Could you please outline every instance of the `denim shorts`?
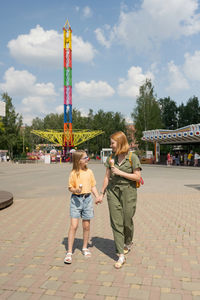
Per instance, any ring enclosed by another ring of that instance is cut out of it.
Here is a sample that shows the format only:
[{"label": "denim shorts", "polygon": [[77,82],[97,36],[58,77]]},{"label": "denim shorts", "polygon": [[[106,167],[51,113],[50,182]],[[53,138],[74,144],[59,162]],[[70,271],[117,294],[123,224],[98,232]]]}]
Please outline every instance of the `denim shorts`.
[{"label": "denim shorts", "polygon": [[91,194],[87,194],[86,196],[82,195],[78,195],[72,194],[71,198],[70,209],[70,217],[73,218],[81,218],[85,220],[88,220],[93,218],[94,216],[93,204],[93,200]]}]

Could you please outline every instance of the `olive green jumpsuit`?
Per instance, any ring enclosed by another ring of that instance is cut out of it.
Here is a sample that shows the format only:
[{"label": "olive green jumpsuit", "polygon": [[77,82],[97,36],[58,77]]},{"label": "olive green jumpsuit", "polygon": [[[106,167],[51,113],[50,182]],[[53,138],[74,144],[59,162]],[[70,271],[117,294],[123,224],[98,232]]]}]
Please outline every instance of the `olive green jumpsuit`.
[{"label": "olive green jumpsuit", "polygon": [[[135,213],[136,209],[137,195],[136,182],[127,179],[111,173],[110,178],[107,188],[107,198],[110,216],[110,221],[113,233],[116,249],[117,253],[122,254],[124,253],[124,244],[128,245],[132,242],[134,230],[133,217]],[[118,161],[118,157],[112,154],[112,159],[114,159],[115,167],[124,172],[129,173],[133,173],[133,170],[139,168],[141,171],[141,165],[139,159],[136,154],[132,153],[131,159],[132,161],[132,166],[129,160],[129,152],[119,167]],[[105,164],[106,168],[110,168],[110,158],[109,156]]]}]

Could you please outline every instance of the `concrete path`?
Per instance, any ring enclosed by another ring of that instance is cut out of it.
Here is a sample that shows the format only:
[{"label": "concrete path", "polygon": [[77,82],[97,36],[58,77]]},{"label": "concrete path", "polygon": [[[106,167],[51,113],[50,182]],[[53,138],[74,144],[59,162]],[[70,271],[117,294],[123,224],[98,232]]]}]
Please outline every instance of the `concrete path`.
[{"label": "concrete path", "polygon": [[[0,300],[9,299],[16,300],[31,299],[54,300],[61,299],[122,300],[126,299],[163,300],[195,300],[200,299],[200,169],[179,167],[155,166],[143,165],[143,177],[146,184],[138,190],[138,201],[135,219],[135,231],[133,251],[128,254],[127,262],[121,270],[114,270],[113,265],[115,260],[113,239],[109,221],[106,199],[103,204],[95,207],[95,217],[91,225],[91,245],[92,259],[86,259],[81,255],[82,239],[82,230],[79,226],[75,243],[72,265],[65,265],[63,261],[67,245],[67,233],[69,225],[69,199],[70,195],[66,188],[71,165],[67,164],[46,165],[42,164],[20,165],[9,163],[0,163],[0,190],[10,191],[14,197],[13,205],[0,211]],[[103,180],[105,169],[103,165],[90,163],[90,167],[95,173],[99,189]]]}]

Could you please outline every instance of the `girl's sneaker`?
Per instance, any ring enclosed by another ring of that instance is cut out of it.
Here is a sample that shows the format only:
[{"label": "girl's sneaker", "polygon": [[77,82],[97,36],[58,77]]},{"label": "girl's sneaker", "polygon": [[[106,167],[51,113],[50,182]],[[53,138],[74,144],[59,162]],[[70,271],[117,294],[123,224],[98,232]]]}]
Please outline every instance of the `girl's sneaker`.
[{"label": "girl's sneaker", "polygon": [[91,253],[89,249],[88,248],[84,248],[82,249],[82,253],[86,258],[90,258],[91,257]]},{"label": "girl's sneaker", "polygon": [[64,259],[64,263],[69,264],[73,263],[72,262],[72,253],[68,252],[67,253]]}]

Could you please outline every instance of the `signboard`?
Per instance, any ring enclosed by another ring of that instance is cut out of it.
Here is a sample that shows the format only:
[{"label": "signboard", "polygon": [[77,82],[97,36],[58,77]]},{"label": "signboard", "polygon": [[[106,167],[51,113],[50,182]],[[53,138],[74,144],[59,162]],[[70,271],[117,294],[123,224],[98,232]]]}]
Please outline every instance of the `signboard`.
[{"label": "signboard", "polygon": [[0,116],[5,117],[6,113],[5,115],[5,110],[6,106],[5,102],[1,101],[0,102]]}]

